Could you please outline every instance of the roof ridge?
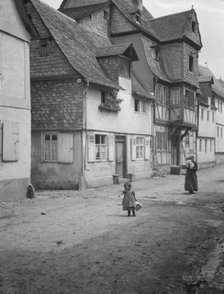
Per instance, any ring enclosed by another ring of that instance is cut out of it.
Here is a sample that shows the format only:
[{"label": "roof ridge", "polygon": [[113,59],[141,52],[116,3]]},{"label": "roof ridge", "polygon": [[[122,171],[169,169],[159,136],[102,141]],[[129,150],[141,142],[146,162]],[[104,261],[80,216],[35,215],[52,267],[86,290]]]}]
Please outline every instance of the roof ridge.
[{"label": "roof ridge", "polygon": [[158,17],[155,18],[155,17],[151,19],[150,19],[146,22],[149,22],[160,19],[165,18],[172,16],[180,15],[183,14],[187,14],[187,12],[191,12],[192,10],[191,8],[190,10],[186,10],[184,11],[171,14],[165,15]]}]

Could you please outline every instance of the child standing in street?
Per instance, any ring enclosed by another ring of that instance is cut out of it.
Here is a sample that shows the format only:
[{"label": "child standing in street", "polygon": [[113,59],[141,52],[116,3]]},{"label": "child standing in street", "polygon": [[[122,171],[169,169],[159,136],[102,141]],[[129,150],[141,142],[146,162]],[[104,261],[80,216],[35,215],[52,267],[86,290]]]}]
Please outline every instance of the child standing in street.
[{"label": "child standing in street", "polygon": [[135,196],[135,192],[131,190],[132,187],[130,183],[125,183],[124,186],[124,191],[122,193],[124,196],[122,201],[123,209],[127,211],[129,217],[131,215],[131,211],[134,217],[135,215],[135,210],[136,204],[135,204],[137,200],[136,200]]}]

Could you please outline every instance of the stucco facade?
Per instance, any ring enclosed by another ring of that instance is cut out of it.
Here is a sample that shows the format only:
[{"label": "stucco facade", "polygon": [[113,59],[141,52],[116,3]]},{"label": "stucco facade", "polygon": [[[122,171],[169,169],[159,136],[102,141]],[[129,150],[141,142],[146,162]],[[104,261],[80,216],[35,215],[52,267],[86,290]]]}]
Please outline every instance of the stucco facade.
[{"label": "stucco facade", "polygon": [[31,125],[30,102],[30,79],[29,50],[30,34],[26,29],[23,21],[15,3],[13,0],[5,0],[0,2],[0,144],[1,153],[0,162],[0,199],[18,198],[26,196],[26,188],[30,181],[31,149]]}]

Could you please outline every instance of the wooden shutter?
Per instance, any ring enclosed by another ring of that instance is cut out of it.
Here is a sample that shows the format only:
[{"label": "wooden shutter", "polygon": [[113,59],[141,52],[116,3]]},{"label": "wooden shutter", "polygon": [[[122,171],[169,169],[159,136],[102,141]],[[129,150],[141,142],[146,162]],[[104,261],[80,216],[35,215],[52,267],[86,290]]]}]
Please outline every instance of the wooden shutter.
[{"label": "wooden shutter", "polygon": [[114,161],[115,151],[115,141],[114,134],[109,134],[108,138],[109,144],[109,158],[108,156],[109,161]]},{"label": "wooden shutter", "polygon": [[19,124],[15,122],[4,121],[3,126],[3,161],[18,161],[19,159]]},{"label": "wooden shutter", "polygon": [[67,133],[61,133],[57,135],[58,143],[58,162],[63,163],[73,163],[74,143],[73,134]]},{"label": "wooden shutter", "polygon": [[132,137],[131,140],[131,159],[132,161],[136,160],[136,137]]},{"label": "wooden shutter", "polygon": [[95,152],[95,135],[93,133],[89,133],[88,136],[88,162],[95,162],[96,155]]},{"label": "wooden shutter", "polygon": [[145,138],[145,160],[149,160],[150,158],[150,138]]}]

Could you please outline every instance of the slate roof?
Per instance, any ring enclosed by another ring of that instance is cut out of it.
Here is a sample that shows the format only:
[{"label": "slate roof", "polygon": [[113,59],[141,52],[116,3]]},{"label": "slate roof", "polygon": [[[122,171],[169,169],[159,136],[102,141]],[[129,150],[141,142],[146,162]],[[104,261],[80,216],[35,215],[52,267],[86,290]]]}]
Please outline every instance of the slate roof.
[{"label": "slate roof", "polygon": [[164,41],[169,41],[183,38],[186,24],[188,19],[191,15],[192,14],[192,10],[187,10],[189,11],[186,11],[157,18],[152,19],[147,22],[147,24],[145,24],[145,28],[150,32],[151,32],[157,37],[159,41],[163,42]]},{"label": "slate roof", "polygon": [[144,88],[144,87],[141,82],[139,78],[136,73],[133,73],[132,80],[132,88],[133,94],[134,94],[141,97],[153,100],[155,99],[155,97],[147,92]]},{"label": "slate roof", "polygon": [[215,77],[211,71],[208,67],[199,65],[198,69],[199,73],[199,77],[202,76],[202,77],[206,77],[208,78],[212,76],[214,81],[214,83],[211,88],[212,88],[212,91],[221,98],[224,98],[224,88],[222,84],[219,80],[215,78]]},{"label": "slate roof", "polygon": [[105,47],[97,48],[96,51],[96,57],[117,56],[115,55],[126,55],[126,52],[128,55],[128,51],[131,52],[132,61],[134,61],[139,60],[137,55],[131,43],[120,43],[122,44],[118,44]]},{"label": "slate roof", "polygon": [[38,0],[30,0],[33,4],[41,18],[44,23],[66,58],[73,68],[81,74],[81,75],[92,83],[108,87],[113,88],[119,89],[120,87],[109,79],[105,75],[96,58],[95,53],[96,48],[111,45],[110,41],[100,35],[89,30],[83,28],[70,18]]},{"label": "slate roof", "polygon": [[92,5],[108,3],[110,1],[108,0],[64,0],[61,4],[59,9],[76,8],[86,6],[92,6]]}]

